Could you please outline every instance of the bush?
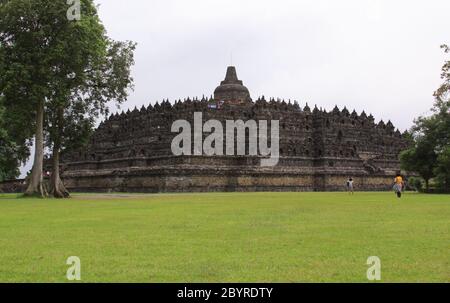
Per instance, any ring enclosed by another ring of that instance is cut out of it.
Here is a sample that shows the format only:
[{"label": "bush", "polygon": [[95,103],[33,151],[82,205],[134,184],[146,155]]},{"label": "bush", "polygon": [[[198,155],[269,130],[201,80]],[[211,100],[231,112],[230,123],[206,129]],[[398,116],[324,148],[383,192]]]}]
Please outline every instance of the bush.
[{"label": "bush", "polygon": [[410,177],[408,181],[407,187],[408,187],[413,190],[420,192],[423,192],[424,190],[424,181],[419,177]]}]

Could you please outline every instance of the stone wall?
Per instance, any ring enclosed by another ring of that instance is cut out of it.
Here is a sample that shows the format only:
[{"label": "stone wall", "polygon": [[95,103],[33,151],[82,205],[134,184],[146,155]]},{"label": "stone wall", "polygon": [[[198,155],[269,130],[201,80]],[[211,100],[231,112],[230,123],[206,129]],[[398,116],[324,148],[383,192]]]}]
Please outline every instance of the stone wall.
[{"label": "stone wall", "polygon": [[[306,175],[285,175],[271,174],[249,175],[243,174],[211,175],[207,173],[197,175],[193,174],[185,175],[169,175],[154,172],[144,175],[130,173],[125,175],[85,176],[74,178],[65,178],[65,183],[69,190],[77,192],[140,192],[144,193],[171,192],[252,192],[265,191],[269,192],[284,191],[345,191],[347,175],[324,175],[320,176]],[[392,176],[355,176],[355,191],[386,191],[391,189],[392,183]]]},{"label": "stone wall", "polygon": [[[362,166],[363,160],[348,160],[347,167],[333,168],[312,165],[311,159],[299,158],[281,158],[281,165],[274,167],[263,167],[259,165],[261,158],[253,157],[209,157],[182,156],[178,157],[165,157],[146,159],[126,159],[97,163],[97,169],[92,168],[93,163],[73,163],[69,165],[79,165],[78,168],[71,167],[64,173],[64,182],[71,191],[92,192],[204,192],[227,191],[341,191],[346,190],[346,180],[351,176],[355,181],[355,189],[367,191],[380,190],[389,190],[397,167],[393,170],[374,173],[367,172]],[[297,165],[283,165],[283,162],[299,164]],[[134,166],[127,166],[128,163],[134,163]]]},{"label": "stone wall", "polygon": [[16,180],[0,182],[0,193],[22,193],[25,189],[25,180],[23,179],[19,179],[21,180]]}]

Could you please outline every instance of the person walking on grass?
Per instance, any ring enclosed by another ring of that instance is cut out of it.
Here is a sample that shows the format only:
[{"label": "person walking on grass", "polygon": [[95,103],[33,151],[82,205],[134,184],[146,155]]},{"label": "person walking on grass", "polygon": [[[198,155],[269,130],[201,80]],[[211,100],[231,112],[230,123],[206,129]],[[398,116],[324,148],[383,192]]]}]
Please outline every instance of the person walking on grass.
[{"label": "person walking on grass", "polygon": [[398,198],[401,198],[403,189],[404,188],[404,184],[403,177],[402,177],[400,172],[398,172],[394,180],[394,185],[393,187],[394,191]]},{"label": "person walking on grass", "polygon": [[351,176],[347,181],[347,191],[350,192],[348,193],[352,195],[354,194],[354,190],[353,179]]}]

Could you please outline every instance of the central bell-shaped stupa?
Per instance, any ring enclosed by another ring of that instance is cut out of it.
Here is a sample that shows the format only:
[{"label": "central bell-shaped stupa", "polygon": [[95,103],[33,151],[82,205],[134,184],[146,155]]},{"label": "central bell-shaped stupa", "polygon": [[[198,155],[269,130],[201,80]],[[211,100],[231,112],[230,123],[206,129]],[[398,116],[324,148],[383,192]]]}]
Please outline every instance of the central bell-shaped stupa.
[{"label": "central bell-shaped stupa", "polygon": [[249,90],[244,86],[242,81],[238,79],[235,66],[228,66],[225,80],[221,82],[220,86],[216,87],[214,94],[214,98],[216,102],[232,104],[240,104],[245,103],[253,101],[250,96]]}]

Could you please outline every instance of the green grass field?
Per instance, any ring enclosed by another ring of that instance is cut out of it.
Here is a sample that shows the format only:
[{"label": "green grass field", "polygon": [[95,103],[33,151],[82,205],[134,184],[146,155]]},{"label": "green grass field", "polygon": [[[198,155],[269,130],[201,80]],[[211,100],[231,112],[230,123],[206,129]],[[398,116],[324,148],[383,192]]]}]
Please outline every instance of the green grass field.
[{"label": "green grass field", "polygon": [[378,256],[382,264],[382,282],[450,282],[450,195],[433,195],[407,194],[400,200],[391,193],[357,193],[353,196],[343,193],[212,193],[208,194],[108,195],[76,195],[70,200],[19,199],[12,195],[0,195],[0,282],[66,282],[66,261],[69,256],[80,256],[82,282],[367,282],[367,257]]}]

